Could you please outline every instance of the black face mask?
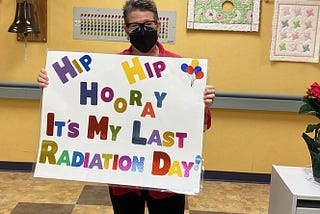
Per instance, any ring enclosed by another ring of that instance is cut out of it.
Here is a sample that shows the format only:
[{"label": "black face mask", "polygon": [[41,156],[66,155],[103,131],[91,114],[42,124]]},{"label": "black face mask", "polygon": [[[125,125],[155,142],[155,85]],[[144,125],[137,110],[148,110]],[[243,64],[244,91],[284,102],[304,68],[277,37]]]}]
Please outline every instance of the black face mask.
[{"label": "black face mask", "polygon": [[140,51],[145,53],[149,51],[156,43],[158,39],[157,30],[153,29],[151,29],[145,30],[143,27],[138,30],[139,31],[134,30],[129,34],[130,38],[130,41],[133,46]]}]

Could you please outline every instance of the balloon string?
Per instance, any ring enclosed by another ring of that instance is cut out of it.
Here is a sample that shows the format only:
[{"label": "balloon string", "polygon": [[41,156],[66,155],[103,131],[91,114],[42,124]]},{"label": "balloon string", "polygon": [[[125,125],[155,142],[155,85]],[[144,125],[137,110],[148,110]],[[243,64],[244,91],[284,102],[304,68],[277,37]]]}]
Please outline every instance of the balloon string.
[{"label": "balloon string", "polygon": [[196,80],[193,74],[190,74],[189,79],[190,77],[191,83],[191,88],[193,85],[195,80]]}]

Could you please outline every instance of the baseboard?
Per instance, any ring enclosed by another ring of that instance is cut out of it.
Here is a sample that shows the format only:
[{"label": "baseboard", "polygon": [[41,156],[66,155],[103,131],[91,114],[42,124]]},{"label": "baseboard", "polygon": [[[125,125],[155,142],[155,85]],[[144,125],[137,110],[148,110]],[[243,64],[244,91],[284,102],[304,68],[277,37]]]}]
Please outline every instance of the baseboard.
[{"label": "baseboard", "polygon": [[0,161],[0,171],[13,171],[32,172],[35,164],[30,162],[14,162]]},{"label": "baseboard", "polygon": [[271,174],[259,173],[251,173],[237,172],[217,171],[211,171],[205,170],[204,175],[204,180],[215,180],[219,181],[238,182],[249,183],[253,183],[270,184],[271,178]]},{"label": "baseboard", "polygon": [[[233,172],[205,170],[204,173],[204,180],[209,180],[224,181],[233,182],[254,183],[270,183],[271,176],[270,174],[256,173]],[[34,168],[35,163],[29,162],[14,162],[0,161],[0,171],[11,171],[28,172],[32,172]]]}]

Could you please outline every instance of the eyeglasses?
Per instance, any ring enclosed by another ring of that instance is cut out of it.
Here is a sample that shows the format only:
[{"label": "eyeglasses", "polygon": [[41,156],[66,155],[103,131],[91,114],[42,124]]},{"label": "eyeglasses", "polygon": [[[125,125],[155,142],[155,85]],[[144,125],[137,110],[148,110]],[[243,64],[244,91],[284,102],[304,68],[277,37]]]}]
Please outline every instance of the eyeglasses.
[{"label": "eyeglasses", "polygon": [[157,25],[157,21],[153,20],[151,21],[147,21],[143,23],[128,23],[127,22],[126,27],[130,28],[129,29],[130,34],[132,32],[138,32],[142,30],[140,29],[144,29],[146,31],[152,31],[156,29]]}]

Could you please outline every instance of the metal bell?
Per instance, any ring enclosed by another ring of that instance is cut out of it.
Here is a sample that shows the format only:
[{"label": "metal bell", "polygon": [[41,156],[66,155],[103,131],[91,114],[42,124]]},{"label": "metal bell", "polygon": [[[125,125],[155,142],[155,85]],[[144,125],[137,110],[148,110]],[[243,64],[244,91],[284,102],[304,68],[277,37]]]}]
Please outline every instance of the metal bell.
[{"label": "metal bell", "polygon": [[25,34],[32,33],[40,33],[39,27],[38,26],[34,19],[33,9],[33,5],[25,0],[23,2],[17,3],[16,7],[16,11],[15,18],[8,30],[8,32],[17,33],[21,33]]}]

